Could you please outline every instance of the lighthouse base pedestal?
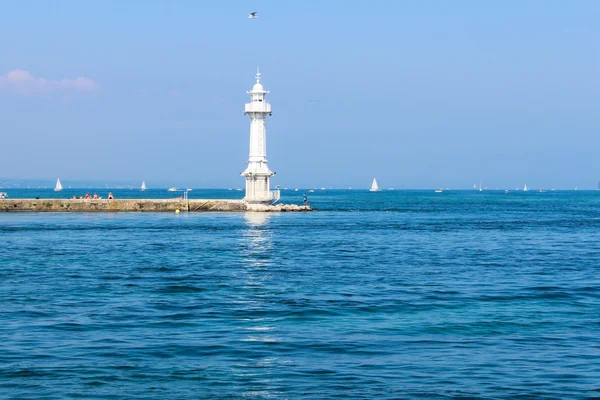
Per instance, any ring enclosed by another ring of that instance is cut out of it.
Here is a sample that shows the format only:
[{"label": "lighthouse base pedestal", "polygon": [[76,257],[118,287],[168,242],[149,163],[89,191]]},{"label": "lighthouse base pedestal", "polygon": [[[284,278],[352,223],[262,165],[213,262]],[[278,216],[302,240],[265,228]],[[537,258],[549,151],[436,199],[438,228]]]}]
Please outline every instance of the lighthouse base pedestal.
[{"label": "lighthouse base pedestal", "polygon": [[270,190],[270,179],[273,174],[270,170],[264,171],[244,171],[241,175],[246,177],[246,194],[244,201],[249,204],[257,204],[268,205],[276,203],[280,198],[280,194],[279,190]]}]

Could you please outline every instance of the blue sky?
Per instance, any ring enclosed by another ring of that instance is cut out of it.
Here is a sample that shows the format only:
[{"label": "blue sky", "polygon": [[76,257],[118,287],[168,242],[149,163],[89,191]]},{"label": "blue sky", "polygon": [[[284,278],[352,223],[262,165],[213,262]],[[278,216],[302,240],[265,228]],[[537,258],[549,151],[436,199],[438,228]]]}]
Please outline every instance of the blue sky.
[{"label": "blue sky", "polygon": [[[374,175],[384,188],[470,187],[481,180],[490,187],[595,187],[600,179],[600,23],[600,1],[465,1],[366,1],[229,1],[225,2],[165,1],[52,2],[9,0],[0,3],[0,178],[40,178],[105,182],[144,181],[150,186],[241,187],[248,152],[249,122],[242,110],[259,64],[274,110],[267,127],[269,164],[276,173],[275,185],[309,187],[368,187]],[[249,11],[259,11],[256,21],[246,18]]]}]

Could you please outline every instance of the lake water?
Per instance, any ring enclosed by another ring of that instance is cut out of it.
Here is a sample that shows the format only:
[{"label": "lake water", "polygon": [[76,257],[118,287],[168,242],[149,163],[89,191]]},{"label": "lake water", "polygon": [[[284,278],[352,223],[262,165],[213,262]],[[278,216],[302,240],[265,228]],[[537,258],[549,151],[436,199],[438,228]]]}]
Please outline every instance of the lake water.
[{"label": "lake water", "polygon": [[[71,398],[120,399],[254,398],[258,399],[539,398],[600,398],[600,191],[545,192],[459,191],[395,191],[377,193],[329,190],[309,193],[310,204],[320,211],[312,213],[246,213],[0,214],[0,398],[53,399]],[[10,197],[71,197],[87,190],[60,191],[8,190]],[[242,198],[242,191],[193,190],[190,198]],[[112,190],[117,198],[178,196],[163,191]],[[286,191],[281,200],[301,204],[301,192]]]}]

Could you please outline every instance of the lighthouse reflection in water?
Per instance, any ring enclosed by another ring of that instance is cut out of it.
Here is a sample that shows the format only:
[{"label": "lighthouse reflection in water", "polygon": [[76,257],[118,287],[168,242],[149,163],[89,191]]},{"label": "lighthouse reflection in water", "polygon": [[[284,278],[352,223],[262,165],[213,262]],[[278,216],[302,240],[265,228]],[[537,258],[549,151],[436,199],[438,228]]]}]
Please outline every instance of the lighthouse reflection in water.
[{"label": "lighthouse reflection in water", "polygon": [[[268,213],[254,212],[249,212],[244,215],[245,225],[240,240],[240,253],[242,257],[241,279],[239,281],[242,286],[240,290],[239,305],[243,310],[238,321],[238,326],[240,330],[241,341],[247,344],[246,350],[252,357],[244,357],[244,360],[237,364],[233,371],[236,376],[251,380],[255,375],[270,376],[273,374],[268,372],[287,363],[274,356],[269,347],[278,342],[275,326],[277,318],[269,311],[273,305],[273,274],[271,269],[275,267],[273,260],[274,256],[272,237],[273,233],[269,227],[269,220],[272,216]],[[267,390],[277,382],[268,379],[262,380],[263,390]]]}]

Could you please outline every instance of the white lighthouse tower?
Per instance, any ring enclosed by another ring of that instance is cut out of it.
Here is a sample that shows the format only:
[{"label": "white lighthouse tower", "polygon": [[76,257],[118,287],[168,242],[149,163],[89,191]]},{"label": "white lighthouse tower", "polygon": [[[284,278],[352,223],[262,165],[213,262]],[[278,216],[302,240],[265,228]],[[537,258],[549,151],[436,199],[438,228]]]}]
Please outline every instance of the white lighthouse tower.
[{"label": "white lighthouse tower", "polygon": [[250,103],[245,104],[245,112],[250,118],[250,144],[248,165],[246,170],[240,174],[246,177],[246,194],[244,200],[249,203],[265,204],[272,203],[279,200],[279,191],[270,191],[270,177],[275,174],[268,168],[266,154],[266,119],[267,115],[271,115],[271,104],[267,103],[266,96],[267,92],[260,82],[261,73],[257,72],[256,77],[256,82],[251,91],[246,92],[251,96]]}]

